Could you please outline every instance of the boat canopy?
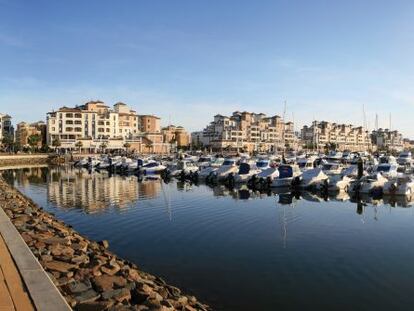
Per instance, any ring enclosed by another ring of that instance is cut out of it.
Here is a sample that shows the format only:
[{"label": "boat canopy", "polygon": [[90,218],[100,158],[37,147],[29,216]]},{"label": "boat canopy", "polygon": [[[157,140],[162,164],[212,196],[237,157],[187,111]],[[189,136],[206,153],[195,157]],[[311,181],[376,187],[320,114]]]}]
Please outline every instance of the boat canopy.
[{"label": "boat canopy", "polygon": [[292,167],[287,165],[282,165],[284,166],[279,166],[278,171],[279,169],[279,178],[288,178],[293,176],[293,169]]},{"label": "boat canopy", "polygon": [[241,163],[239,167],[239,171],[238,174],[240,175],[244,175],[249,173],[250,169],[250,165],[247,163]]}]

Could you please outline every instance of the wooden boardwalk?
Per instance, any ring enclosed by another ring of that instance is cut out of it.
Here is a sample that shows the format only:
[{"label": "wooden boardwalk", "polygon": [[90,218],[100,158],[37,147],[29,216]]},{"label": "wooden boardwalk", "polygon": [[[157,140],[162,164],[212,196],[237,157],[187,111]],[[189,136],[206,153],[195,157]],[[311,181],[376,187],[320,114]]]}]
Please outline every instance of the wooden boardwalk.
[{"label": "wooden boardwalk", "polygon": [[11,311],[13,310],[18,311],[35,310],[35,309],[16,266],[2,236],[0,235],[0,311]]}]

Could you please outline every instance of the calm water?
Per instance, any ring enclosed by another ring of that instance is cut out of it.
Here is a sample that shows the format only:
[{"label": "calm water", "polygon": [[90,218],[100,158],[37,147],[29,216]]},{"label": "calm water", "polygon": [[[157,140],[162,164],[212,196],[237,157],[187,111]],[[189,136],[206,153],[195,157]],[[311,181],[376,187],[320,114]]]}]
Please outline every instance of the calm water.
[{"label": "calm water", "polygon": [[176,182],[148,181],[139,182],[136,176],[125,177],[82,171],[75,169],[51,169],[44,168],[8,171],[4,174],[8,180],[39,204],[89,238],[97,240],[108,239],[112,251],[138,264],[142,269],[160,276],[211,305],[217,310],[412,310],[414,303],[413,287],[414,281],[414,210],[407,200],[368,199],[363,203],[351,202],[346,195],[335,196],[323,199],[313,194],[279,194],[261,195],[218,187],[213,189],[203,184],[193,185]]}]

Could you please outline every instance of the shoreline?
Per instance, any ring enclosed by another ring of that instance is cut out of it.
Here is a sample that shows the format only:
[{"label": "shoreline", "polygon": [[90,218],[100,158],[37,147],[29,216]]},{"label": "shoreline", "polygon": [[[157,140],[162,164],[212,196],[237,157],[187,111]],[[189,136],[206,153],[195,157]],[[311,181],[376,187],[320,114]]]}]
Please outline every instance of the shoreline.
[{"label": "shoreline", "polygon": [[184,310],[188,311],[199,310],[211,310],[210,307],[197,301],[196,297],[183,294],[180,289],[168,284],[161,278],[142,271],[134,264],[117,256],[108,249],[108,241],[94,242],[83,236],[70,227],[47,212],[0,177],[0,205],[20,234],[23,239],[73,310]]}]

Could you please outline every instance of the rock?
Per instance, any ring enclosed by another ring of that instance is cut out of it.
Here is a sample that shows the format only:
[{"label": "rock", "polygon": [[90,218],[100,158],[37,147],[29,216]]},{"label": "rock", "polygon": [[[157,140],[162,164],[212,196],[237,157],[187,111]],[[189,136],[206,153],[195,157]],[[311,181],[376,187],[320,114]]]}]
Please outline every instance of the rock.
[{"label": "rock", "polygon": [[88,256],[84,254],[84,255],[75,256],[71,258],[71,262],[77,264],[86,264],[90,262],[88,261],[90,261]]},{"label": "rock", "polygon": [[112,299],[114,299],[119,302],[122,302],[126,300],[130,300],[131,299],[131,295],[130,291],[124,288],[122,289],[118,289],[106,291],[102,293],[102,298],[106,300],[114,298]]},{"label": "rock", "polygon": [[44,262],[44,265],[46,269],[48,269],[64,273],[69,271],[77,267],[76,265],[67,263],[65,262],[54,260],[52,261]]},{"label": "rock", "polygon": [[103,240],[97,243],[107,249],[109,248],[109,242],[107,240]]},{"label": "rock", "polygon": [[[50,249],[52,255],[55,256],[62,256],[71,257],[73,256],[75,251],[70,247],[64,246],[60,244],[54,244],[52,245],[51,245],[49,249]],[[49,238],[48,240],[50,240]]]},{"label": "rock", "polygon": [[91,302],[95,301],[100,298],[100,296],[97,292],[92,289],[89,290],[81,293],[75,296],[74,297],[77,303],[84,303]]},{"label": "rock", "polygon": [[93,302],[89,302],[78,304],[75,309],[77,311],[101,311],[106,310],[111,307],[112,307],[114,303],[111,301],[95,301]]},{"label": "rock", "polygon": [[113,265],[112,267],[102,266],[100,267],[102,268],[100,268],[102,272],[108,275],[114,275],[120,270],[120,266],[118,265]]},{"label": "rock", "polygon": [[107,291],[113,289],[114,286],[120,287],[124,287],[127,283],[127,282],[123,277],[117,276],[103,275],[93,279],[94,284],[97,289],[101,291]]},{"label": "rock", "polygon": [[82,282],[77,281],[73,282],[67,284],[67,288],[71,294],[77,294],[88,291],[88,290],[92,288],[92,286],[89,280],[87,279]]}]

